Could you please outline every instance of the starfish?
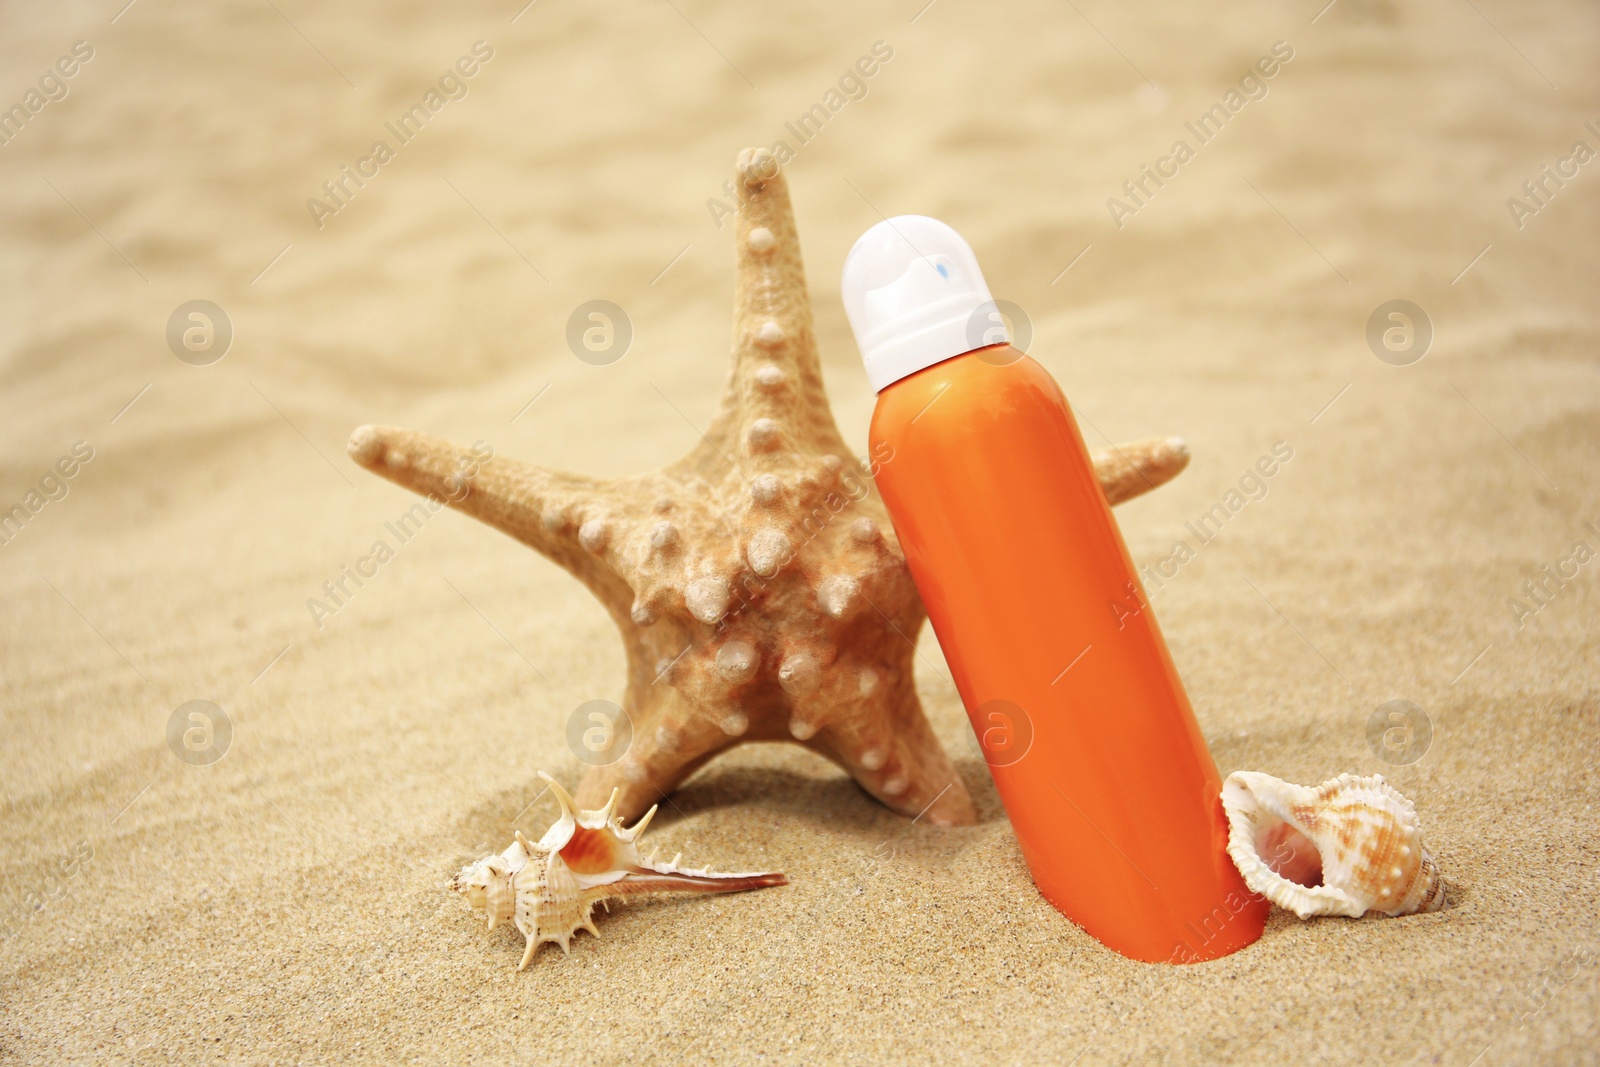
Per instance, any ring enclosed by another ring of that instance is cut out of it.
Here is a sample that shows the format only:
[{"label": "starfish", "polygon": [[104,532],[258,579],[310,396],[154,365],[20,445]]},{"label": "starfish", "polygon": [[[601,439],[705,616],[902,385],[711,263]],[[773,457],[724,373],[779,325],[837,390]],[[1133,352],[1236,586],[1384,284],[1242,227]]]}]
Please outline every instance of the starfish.
[{"label": "starfish", "polygon": [[[744,742],[797,741],[846,769],[865,791],[896,812],[944,825],[973,823],[972,800],[925,718],[914,684],[913,656],[925,612],[871,475],[893,455],[855,459],[839,433],[824,388],[794,219],[784,177],[770,152],[747,148],[735,164],[742,200],[736,227],[737,272],[731,369],[715,419],[688,455],[657,471],[610,481],[542,468],[403,429],[363,426],[350,437],[349,455],[364,468],[497,527],[562,566],[588,588],[612,616],[626,648],[627,676],[623,704],[632,738],[621,758],[592,768],[579,786],[578,803],[598,809],[617,788],[616,816],[632,820],[719,753]],[[1095,470],[1111,504],[1121,502],[1173,478],[1189,461],[1183,440],[1166,436],[1094,454]]]}]

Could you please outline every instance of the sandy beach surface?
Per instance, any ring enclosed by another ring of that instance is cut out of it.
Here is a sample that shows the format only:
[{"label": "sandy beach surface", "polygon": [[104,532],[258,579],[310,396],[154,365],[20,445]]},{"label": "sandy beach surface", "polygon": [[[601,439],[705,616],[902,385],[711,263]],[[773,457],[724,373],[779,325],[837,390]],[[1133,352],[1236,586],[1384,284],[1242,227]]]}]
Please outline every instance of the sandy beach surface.
[{"label": "sandy beach surface", "polygon": [[[0,152],[0,510],[25,509],[0,550],[0,1061],[8,1063],[1299,1063],[1562,1064],[1600,1061],[1600,893],[1597,888],[1600,554],[1600,255],[1600,18],[1590,4],[1436,0],[1119,6],[1103,2],[613,3],[75,0],[3,6],[0,107],[24,109]],[[943,830],[895,816],[797,745],[747,746],[711,763],[674,796],[650,832],[663,853],[726,869],[783,869],[787,888],[627,906],[518,975],[521,937],[504,927],[489,935],[445,884],[459,866],[556,817],[537,770],[578,781],[565,723],[581,702],[622,696],[622,652],[610,619],[565,572],[485,525],[442,511],[402,544],[386,530],[415,500],[347,459],[345,440],[363,422],[409,426],[564,469],[620,476],[684,454],[709,420],[726,368],[734,257],[717,205],[739,148],[785,141],[828,385],[843,432],[861,452],[873,401],[837,296],[843,254],[882,215],[930,213],[961,229],[1074,403],[1091,445],[1175,432],[1194,450],[1188,472],[1117,512],[1222,773],[1259,769],[1299,783],[1381,771],[1414,801],[1450,888],[1451,908],[1421,917],[1304,922],[1275,910],[1259,943],[1220,961],[1180,968],[1130,962],[1100,947],[1034,891],[932,633],[922,632],[918,681],[930,718],[980,808],[977,826]],[[568,316],[591,298],[624,307],[635,337],[621,361],[594,367],[567,349]],[[1414,702],[1433,734],[1419,761],[1393,766],[1368,745],[1368,718],[1391,699]],[[176,708],[200,699],[226,711],[226,754],[205,767],[178,759],[166,733]],[[1393,299],[1420,307],[1432,340],[1397,352],[1368,344],[1368,319]],[[1281,442],[1293,455],[1206,541],[1189,529]],[[218,335],[169,346],[168,319],[193,299],[222,308],[233,338],[217,361]],[[307,604],[382,539],[393,556],[331,615]],[[403,140],[387,126],[434,91],[439,107]],[[829,120],[802,142],[786,126],[820,103]],[[1203,141],[1188,126],[1221,103],[1229,121]],[[882,41],[873,75],[847,78]]]}]

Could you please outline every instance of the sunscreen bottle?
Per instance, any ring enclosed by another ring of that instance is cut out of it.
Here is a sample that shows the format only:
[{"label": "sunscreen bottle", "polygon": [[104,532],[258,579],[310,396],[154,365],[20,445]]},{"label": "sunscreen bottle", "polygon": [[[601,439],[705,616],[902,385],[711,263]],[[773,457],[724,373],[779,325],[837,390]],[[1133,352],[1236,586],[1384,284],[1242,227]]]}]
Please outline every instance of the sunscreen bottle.
[{"label": "sunscreen bottle", "polygon": [[1194,962],[1233,953],[1261,936],[1268,902],[1248,890],[1227,854],[1220,780],[1065,397],[1047,370],[1010,345],[973,252],[954,230],[931,217],[903,216],[874,225],[852,248],[843,271],[843,301],[878,398],[870,430],[872,455],[893,454],[876,473],[877,484],[1037,888],[1052,904],[1097,939],[1126,956],[1145,961]]}]

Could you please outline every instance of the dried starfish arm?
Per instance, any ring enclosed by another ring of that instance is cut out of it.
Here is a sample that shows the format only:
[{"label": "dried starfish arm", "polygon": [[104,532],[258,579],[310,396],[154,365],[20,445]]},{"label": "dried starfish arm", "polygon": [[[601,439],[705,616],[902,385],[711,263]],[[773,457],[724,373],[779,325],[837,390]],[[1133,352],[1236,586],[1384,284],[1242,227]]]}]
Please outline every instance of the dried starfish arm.
[{"label": "dried starfish arm", "polygon": [[[551,559],[589,587],[609,607],[626,612],[632,596],[625,579],[584,547],[582,525],[571,521],[573,507],[584,501],[592,514],[632,511],[632,500],[615,493],[609,484],[596,478],[556,471],[501,456],[486,458],[470,449],[444,439],[404,429],[368,425],[355,430],[347,451],[358,464],[416,493],[462,511],[506,533]],[[608,528],[605,519],[589,530],[590,541]]]},{"label": "dried starfish arm", "polygon": [[731,368],[718,414],[707,435],[729,457],[776,458],[785,450],[762,440],[757,418],[769,415],[779,420],[786,438],[818,453],[851,456],[838,430],[824,386],[798,234],[785,179],[770,153],[746,148],[735,163],[747,196],[736,219],[734,242],[736,263]]},{"label": "dried starfish arm", "polygon": [[1097,478],[1110,504],[1116,505],[1141,495],[1171,480],[1186,467],[1190,459],[1190,451],[1181,437],[1168,437],[1142,439],[1101,450],[1091,450],[1091,457]]}]

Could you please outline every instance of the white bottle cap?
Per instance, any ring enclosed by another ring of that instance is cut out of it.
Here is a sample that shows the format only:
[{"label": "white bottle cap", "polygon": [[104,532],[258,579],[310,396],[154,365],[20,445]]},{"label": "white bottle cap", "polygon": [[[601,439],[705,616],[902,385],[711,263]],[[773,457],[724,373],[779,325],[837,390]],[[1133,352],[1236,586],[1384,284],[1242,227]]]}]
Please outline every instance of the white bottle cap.
[{"label": "white bottle cap", "polygon": [[879,392],[896,381],[926,367],[973,350],[1009,340],[998,316],[987,312],[995,306],[973,251],[955,230],[944,223],[926,216],[906,215],[883,221],[862,234],[846,258],[842,279],[842,299],[874,390]]}]

